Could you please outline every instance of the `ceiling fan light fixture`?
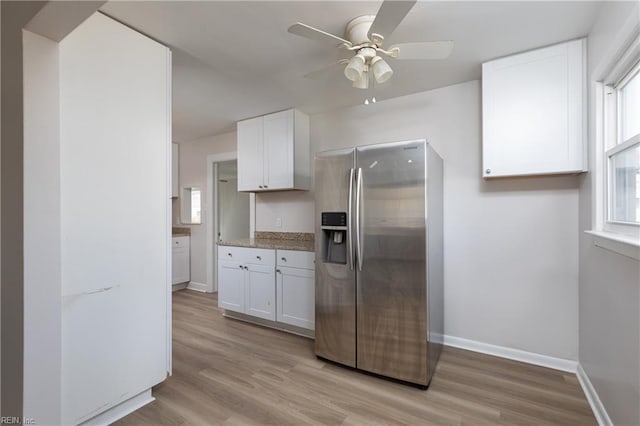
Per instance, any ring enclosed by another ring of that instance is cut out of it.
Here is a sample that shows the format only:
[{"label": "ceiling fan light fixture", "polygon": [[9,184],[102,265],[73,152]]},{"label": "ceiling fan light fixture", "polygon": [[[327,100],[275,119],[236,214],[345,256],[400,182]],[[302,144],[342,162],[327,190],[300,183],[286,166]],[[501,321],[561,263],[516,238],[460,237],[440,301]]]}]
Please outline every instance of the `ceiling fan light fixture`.
[{"label": "ceiling fan light fixture", "polygon": [[373,72],[374,77],[377,83],[382,84],[389,80],[393,74],[393,71],[386,61],[379,56],[375,56],[371,61],[371,67],[370,67]]},{"label": "ceiling fan light fixture", "polygon": [[349,62],[344,70],[344,76],[351,81],[356,82],[360,80],[362,76],[365,71],[365,59],[363,55],[357,54],[349,60]]},{"label": "ceiling fan light fixture", "polygon": [[363,89],[367,89],[369,86],[369,74],[367,70],[365,70],[359,79],[353,82],[353,86],[354,88]]}]

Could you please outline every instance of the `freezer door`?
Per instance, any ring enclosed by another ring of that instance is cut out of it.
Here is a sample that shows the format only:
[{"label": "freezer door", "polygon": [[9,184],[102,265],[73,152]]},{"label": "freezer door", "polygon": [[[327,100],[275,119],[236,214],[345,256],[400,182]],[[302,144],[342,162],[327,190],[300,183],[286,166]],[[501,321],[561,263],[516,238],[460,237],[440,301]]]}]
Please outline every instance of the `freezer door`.
[{"label": "freezer door", "polygon": [[349,223],[346,235],[346,241],[341,240],[341,251],[346,250],[345,263],[331,263],[326,260],[337,247],[330,248],[328,238],[332,236],[331,229],[322,229],[322,212],[347,213],[349,222],[353,215],[349,215],[353,202],[349,204],[350,192],[353,199],[353,189],[352,182],[355,153],[353,149],[348,149],[317,154],[315,161],[315,238],[316,250],[315,301],[316,305],[315,334],[315,351],[318,356],[352,367],[356,367],[356,325],[355,296],[355,270],[353,257],[351,227]]},{"label": "freezer door", "polygon": [[360,258],[357,263],[357,368],[367,371],[422,385],[428,385],[427,336],[428,332],[426,275],[425,154],[426,144],[423,140],[357,147],[356,162],[359,199],[358,214],[360,237],[356,244]]}]

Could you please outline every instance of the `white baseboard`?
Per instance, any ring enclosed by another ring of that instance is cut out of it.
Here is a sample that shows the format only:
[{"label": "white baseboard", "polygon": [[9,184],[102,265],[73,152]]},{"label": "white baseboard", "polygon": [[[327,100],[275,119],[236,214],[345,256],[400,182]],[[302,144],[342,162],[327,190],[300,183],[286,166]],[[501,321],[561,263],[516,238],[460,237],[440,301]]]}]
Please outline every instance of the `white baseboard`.
[{"label": "white baseboard", "polygon": [[173,284],[172,287],[172,292],[178,291],[183,289],[187,288],[188,283],[182,283],[178,284]]},{"label": "white baseboard", "polygon": [[81,423],[81,426],[107,426],[155,400],[151,393],[151,388],[146,390],[131,398],[126,400],[106,411]]},{"label": "white baseboard", "polygon": [[188,285],[187,284],[187,289],[205,293],[208,292],[208,287],[205,283],[201,283],[193,281],[190,281]]},{"label": "white baseboard", "polygon": [[607,412],[596,391],[586,373],[580,364],[578,364],[576,374],[579,382],[595,416],[597,421],[600,426],[611,426],[613,424]]},{"label": "white baseboard", "polygon": [[576,373],[578,364],[576,361],[553,357],[526,351],[470,340],[453,336],[444,335],[444,345],[463,349],[495,356],[563,371],[572,373]]}]

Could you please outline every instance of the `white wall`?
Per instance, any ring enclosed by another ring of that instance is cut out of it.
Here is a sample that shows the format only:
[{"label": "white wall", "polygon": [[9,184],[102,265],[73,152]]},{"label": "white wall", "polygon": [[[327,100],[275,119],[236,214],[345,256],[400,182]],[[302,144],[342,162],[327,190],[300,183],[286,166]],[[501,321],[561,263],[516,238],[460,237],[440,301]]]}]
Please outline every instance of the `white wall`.
[{"label": "white wall", "polygon": [[[381,102],[338,110],[310,117],[312,152],[342,147],[413,138],[427,138],[444,160],[445,310],[445,331],[447,335],[576,361],[578,353],[578,178],[574,176],[522,178],[485,181],[481,178],[481,89],[478,80]],[[313,192],[262,193],[256,197],[256,231],[313,231],[314,211]],[[274,228],[277,217],[282,218],[283,228]]]},{"label": "white wall", "polygon": [[[1,210],[1,203],[2,199],[1,194],[1,138],[2,140],[1,122],[2,120],[0,118],[0,212]],[[1,348],[2,336],[2,332],[1,321],[2,317],[1,306],[0,302],[0,346]],[[0,413],[2,413],[2,390],[2,386],[0,386]],[[2,257],[1,250],[1,243],[0,246],[0,277],[1,275],[1,261]],[[0,27],[2,22],[2,8],[0,5]],[[0,383],[2,383],[2,368],[0,367],[0,379]],[[0,46],[2,46],[2,34],[1,36],[2,31],[0,31]],[[0,366],[2,366],[2,361],[1,356],[2,352],[0,348]],[[2,102],[0,102],[0,117],[2,117],[2,110],[1,106]],[[1,70],[1,64],[0,66],[0,82],[2,81]],[[1,220],[0,223],[0,235],[2,234],[1,227]],[[0,299],[1,297],[1,288],[0,290]],[[1,63],[1,57],[0,62]]]},{"label": "white wall", "polygon": [[61,293],[60,166],[60,148],[59,73],[58,44],[44,37],[25,31],[23,46],[24,58],[24,272],[24,416],[35,419],[42,424],[58,424],[61,420],[60,394],[61,385]]},{"label": "white wall", "polygon": [[1,58],[1,89],[2,103],[1,188],[1,259],[0,297],[1,301],[1,363],[0,367],[2,416],[23,416],[23,299],[24,293],[23,268],[23,96],[22,27],[43,7],[44,2],[3,2],[0,5],[2,12],[0,30],[2,35]]},{"label": "white wall", "polygon": [[[595,246],[592,236],[580,232],[580,285],[579,290],[580,334],[579,358],[582,366],[614,424],[627,425],[640,425],[640,322],[640,265],[638,261]],[[619,35],[625,23],[631,20],[637,25],[640,20],[640,10],[637,2],[605,2],[601,8],[599,16],[588,37],[588,65],[589,83],[602,78],[601,71],[605,71],[620,46]],[[582,176],[580,190],[580,230],[591,230],[594,216],[592,188],[596,177],[590,172]],[[590,132],[589,145],[590,171],[594,170],[596,124],[594,87],[590,85]]]},{"label": "white wall", "polygon": [[225,133],[179,144],[179,187],[198,187],[202,189],[202,224],[196,225],[180,224],[179,211],[179,205],[181,199],[173,201],[173,222],[174,226],[188,227],[191,231],[191,245],[190,249],[191,259],[191,281],[206,286],[206,212],[207,200],[211,195],[212,189],[207,187],[207,167],[206,160],[208,155],[231,152],[236,151],[236,132]]}]

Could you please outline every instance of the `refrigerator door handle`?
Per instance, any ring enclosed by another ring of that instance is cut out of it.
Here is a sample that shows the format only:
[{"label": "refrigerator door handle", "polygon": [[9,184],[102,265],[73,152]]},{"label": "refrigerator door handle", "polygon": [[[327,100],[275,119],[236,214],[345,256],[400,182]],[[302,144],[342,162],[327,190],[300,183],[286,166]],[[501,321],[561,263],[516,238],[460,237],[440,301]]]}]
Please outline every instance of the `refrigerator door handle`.
[{"label": "refrigerator door handle", "polygon": [[349,182],[348,203],[347,219],[348,229],[348,252],[350,269],[353,270],[354,268],[354,257],[353,244],[352,225],[351,227],[352,219],[353,191],[354,175],[355,170],[352,167],[350,170]]},{"label": "refrigerator door handle", "polygon": [[357,254],[358,270],[362,272],[362,265],[363,261],[361,237],[361,225],[360,221],[361,211],[362,173],[362,169],[358,168],[357,172],[356,195],[356,222],[355,226],[356,230],[356,242]]}]

